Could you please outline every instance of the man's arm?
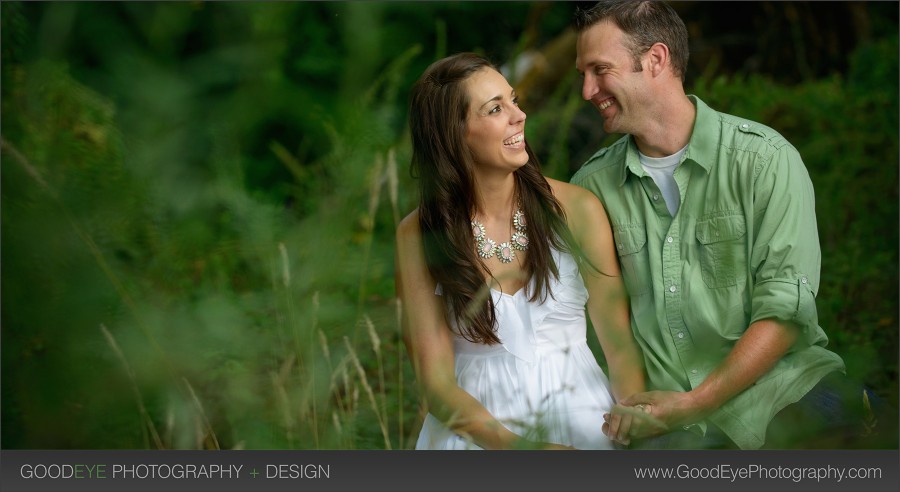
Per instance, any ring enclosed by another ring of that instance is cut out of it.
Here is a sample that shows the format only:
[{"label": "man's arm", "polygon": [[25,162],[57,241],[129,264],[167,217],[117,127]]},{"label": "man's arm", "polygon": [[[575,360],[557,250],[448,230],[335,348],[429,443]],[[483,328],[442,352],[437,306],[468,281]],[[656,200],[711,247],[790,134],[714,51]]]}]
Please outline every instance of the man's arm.
[{"label": "man's arm", "polygon": [[[794,347],[814,343],[818,330],[814,299],[819,279],[820,253],[816,223],[812,183],[796,149],[779,138],[780,146],[769,160],[761,160],[757,165],[753,190],[754,234],[749,268],[753,277],[749,326],[723,361],[693,390],[686,392],[653,392],[636,395],[622,403],[627,405],[648,404],[651,415],[663,421],[669,428],[694,423],[701,420],[749,387],[774,367],[779,360]],[[659,432],[639,425],[632,435],[640,437]]]},{"label": "man's arm", "polygon": [[[623,401],[621,405],[632,406],[640,404],[649,405],[647,413],[661,421],[670,429],[702,420],[715,410],[753,384],[773,367],[793,345],[798,337],[799,330],[791,324],[773,320],[761,320],[751,324],[735,345],[727,357],[700,385],[688,392],[653,391],[639,394]],[[655,426],[633,424],[632,437],[645,437],[659,433],[662,429]]]}]

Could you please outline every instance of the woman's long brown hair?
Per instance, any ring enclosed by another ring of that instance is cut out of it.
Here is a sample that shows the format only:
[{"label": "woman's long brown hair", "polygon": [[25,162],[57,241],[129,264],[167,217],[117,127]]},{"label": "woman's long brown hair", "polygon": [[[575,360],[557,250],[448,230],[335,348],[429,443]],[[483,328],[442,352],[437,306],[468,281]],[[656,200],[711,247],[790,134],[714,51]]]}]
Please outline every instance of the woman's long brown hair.
[{"label": "woman's long brown hair", "polygon": [[[408,118],[412,139],[411,171],[418,179],[420,191],[419,218],[428,270],[442,289],[449,315],[455,317],[462,336],[475,343],[494,344],[500,342],[495,330],[496,318],[492,296],[477,295],[487,287],[483,278],[491,272],[477,255],[470,223],[476,211],[475,164],[464,139],[470,102],[463,83],[470,76],[483,69],[497,70],[488,60],[474,53],[459,53],[435,62],[428,67],[412,88]],[[558,267],[551,255],[551,247],[581,256],[566,222],[563,209],[543,175],[537,158],[526,141],[528,163],[514,172],[518,197],[528,225],[529,245],[524,267],[526,274],[534,282],[529,301],[545,300],[550,291],[550,276],[559,277]]]}]

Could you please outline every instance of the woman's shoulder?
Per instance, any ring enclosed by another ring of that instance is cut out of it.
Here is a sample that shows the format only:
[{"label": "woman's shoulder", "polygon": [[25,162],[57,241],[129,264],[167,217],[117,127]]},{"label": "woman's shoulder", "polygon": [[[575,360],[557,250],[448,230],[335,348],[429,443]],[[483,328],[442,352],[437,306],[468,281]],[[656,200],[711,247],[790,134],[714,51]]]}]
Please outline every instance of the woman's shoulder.
[{"label": "woman's shoulder", "polygon": [[419,217],[419,210],[417,207],[401,220],[398,225],[396,231],[397,240],[417,240],[421,237],[421,233]]},{"label": "woman's shoulder", "polygon": [[546,180],[550,185],[554,195],[560,202],[567,213],[583,213],[596,212],[604,209],[595,194],[582,187],[566,182],[547,177]]}]

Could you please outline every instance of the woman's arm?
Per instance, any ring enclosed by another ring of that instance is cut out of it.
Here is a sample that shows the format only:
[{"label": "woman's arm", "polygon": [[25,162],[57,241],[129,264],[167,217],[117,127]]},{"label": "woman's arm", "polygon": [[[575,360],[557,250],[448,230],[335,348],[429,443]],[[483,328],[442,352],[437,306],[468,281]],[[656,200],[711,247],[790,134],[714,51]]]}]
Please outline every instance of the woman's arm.
[{"label": "woman's arm", "polygon": [[[555,192],[565,207],[570,229],[590,264],[582,263],[581,272],[589,295],[587,310],[607,363],[613,395],[618,403],[645,390],[645,376],[642,355],[631,331],[628,301],[615,252],[611,229],[607,215],[599,200],[593,193],[571,184],[551,181]],[[611,412],[604,416],[603,431],[612,439],[627,445],[630,441],[629,433],[638,412]]]},{"label": "woman's arm", "polygon": [[[419,383],[431,413],[455,432],[469,438],[484,449],[507,449],[519,446],[529,446],[528,442],[506,428],[478,401],[458,385],[455,375],[453,343],[452,336],[445,317],[443,304],[435,292],[436,284],[426,266],[422,239],[418,221],[418,214],[414,212],[402,221],[397,230],[396,286],[397,295],[401,303],[403,337]],[[534,443],[536,447],[544,446]]]},{"label": "woman's arm", "polygon": [[593,193],[577,188],[571,194],[571,206],[567,212],[571,229],[585,256],[599,271],[594,270],[590,265],[583,264],[581,270],[589,295],[587,306],[588,313],[607,362],[613,396],[619,401],[645,390],[645,381],[642,355],[631,331],[628,301],[615,252],[611,229],[606,213],[600,202]]}]

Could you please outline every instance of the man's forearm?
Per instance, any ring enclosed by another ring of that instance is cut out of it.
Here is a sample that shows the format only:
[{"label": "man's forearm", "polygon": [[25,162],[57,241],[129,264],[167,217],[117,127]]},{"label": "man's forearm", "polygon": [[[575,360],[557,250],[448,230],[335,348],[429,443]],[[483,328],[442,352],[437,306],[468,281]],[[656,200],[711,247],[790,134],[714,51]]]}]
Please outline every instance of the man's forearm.
[{"label": "man's forearm", "polygon": [[798,337],[798,330],[794,325],[776,320],[769,319],[753,322],[737,342],[728,356],[702,383],[690,392],[695,405],[702,418],[721,406],[753,384],[773,367],[793,345]]}]

